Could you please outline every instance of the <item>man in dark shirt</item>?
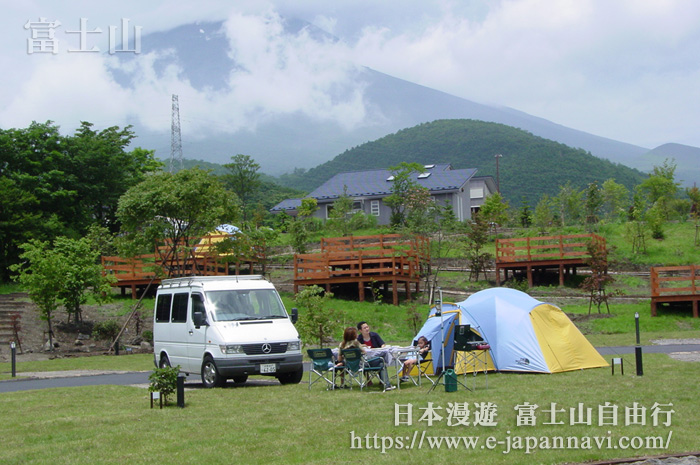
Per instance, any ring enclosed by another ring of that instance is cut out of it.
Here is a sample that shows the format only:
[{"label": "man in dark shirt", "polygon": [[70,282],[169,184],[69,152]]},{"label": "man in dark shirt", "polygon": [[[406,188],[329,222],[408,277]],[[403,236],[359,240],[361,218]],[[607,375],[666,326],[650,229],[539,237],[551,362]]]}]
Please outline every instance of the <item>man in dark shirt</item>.
[{"label": "man in dark shirt", "polygon": [[362,321],[357,324],[357,328],[359,332],[357,339],[360,343],[368,347],[373,348],[381,348],[385,346],[385,343],[381,337],[375,332],[371,332],[368,323],[364,321]]}]

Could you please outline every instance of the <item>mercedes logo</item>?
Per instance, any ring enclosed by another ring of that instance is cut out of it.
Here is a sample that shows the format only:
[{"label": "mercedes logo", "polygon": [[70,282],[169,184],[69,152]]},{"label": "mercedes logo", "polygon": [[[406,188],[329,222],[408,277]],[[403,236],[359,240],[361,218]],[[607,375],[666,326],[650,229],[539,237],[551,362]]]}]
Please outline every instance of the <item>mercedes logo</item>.
[{"label": "mercedes logo", "polygon": [[269,354],[272,350],[272,348],[270,344],[268,343],[264,343],[262,346],[262,352],[266,354]]}]

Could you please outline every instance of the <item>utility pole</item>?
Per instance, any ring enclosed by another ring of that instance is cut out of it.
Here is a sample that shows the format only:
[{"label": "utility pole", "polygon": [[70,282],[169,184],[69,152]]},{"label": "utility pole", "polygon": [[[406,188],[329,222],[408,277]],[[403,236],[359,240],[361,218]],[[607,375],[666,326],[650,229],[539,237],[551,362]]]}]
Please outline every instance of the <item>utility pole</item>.
[{"label": "utility pole", "polygon": [[179,161],[180,169],[183,169],[182,151],[181,132],[180,125],[179,104],[178,95],[172,94],[172,107],[171,130],[171,145],[170,172],[173,172],[176,161],[177,159]]},{"label": "utility pole", "polygon": [[495,154],[494,156],[496,160],[496,177],[497,191],[500,195],[500,187],[499,168],[499,160],[502,156],[502,154]]}]

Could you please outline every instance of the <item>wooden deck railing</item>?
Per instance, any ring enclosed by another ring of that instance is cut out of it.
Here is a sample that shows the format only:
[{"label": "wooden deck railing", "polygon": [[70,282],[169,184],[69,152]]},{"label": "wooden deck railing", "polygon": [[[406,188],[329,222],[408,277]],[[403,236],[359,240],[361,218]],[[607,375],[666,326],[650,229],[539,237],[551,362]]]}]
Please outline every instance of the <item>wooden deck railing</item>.
[{"label": "wooden deck railing", "polygon": [[698,308],[700,300],[700,266],[696,265],[680,266],[652,267],[650,271],[651,299],[651,312],[652,316],[656,316],[658,303],[689,302],[692,304],[693,317],[698,317]]},{"label": "wooden deck railing", "polygon": [[347,277],[388,276],[398,276],[416,278],[420,277],[420,262],[416,256],[398,251],[386,249],[382,250],[352,250],[340,252],[324,252],[316,254],[296,254],[294,261],[294,280],[315,279],[327,279]]},{"label": "wooden deck railing", "polygon": [[500,239],[496,239],[496,263],[503,263],[532,262],[547,260],[581,259],[590,255],[587,248],[590,241],[594,241],[599,247],[605,247],[605,239],[595,234],[579,234],[577,235],[566,235]]},{"label": "wooden deck railing", "polygon": [[183,241],[184,246],[173,249],[169,241],[155,245],[155,253],[141,255],[130,258],[107,256],[102,257],[103,273],[117,277],[114,286],[123,288],[131,287],[134,295],[136,286],[145,284],[155,277],[157,284],[160,277],[195,276],[218,276],[230,274],[230,266],[234,266],[237,275],[241,264],[248,265],[252,274],[253,264],[263,260],[264,255],[258,248],[251,248],[250,256],[236,260],[225,253],[220,253],[217,249],[217,243],[232,236],[225,234],[219,235],[209,235],[202,238],[188,238]]},{"label": "wooden deck railing", "polygon": [[700,295],[700,266],[694,265],[686,266],[652,267],[650,272],[651,292],[652,297],[658,297],[666,295],[682,295],[695,296]]},{"label": "wooden deck railing", "polygon": [[114,256],[102,256],[101,261],[103,269],[103,273],[114,275],[118,281],[131,280],[148,280],[156,276],[156,271],[160,266],[155,263],[156,256],[153,254],[145,254],[129,258],[125,258]]},{"label": "wooden deck railing", "polygon": [[421,237],[406,239],[397,234],[383,235],[334,238],[324,238],[321,242],[321,252],[312,254],[297,254],[294,258],[294,284],[296,293],[298,286],[312,285],[325,285],[327,292],[334,285],[357,283],[360,301],[364,299],[364,287],[371,282],[392,284],[392,296],[394,304],[398,304],[397,286],[402,283],[406,288],[407,296],[410,300],[409,288],[412,283],[418,292],[423,265],[429,262],[429,239]]},{"label": "wooden deck railing", "polygon": [[333,238],[321,238],[321,252],[335,252],[355,250],[380,250],[384,249],[403,250],[422,259],[429,257],[429,240],[421,236],[416,236],[408,239],[398,234],[380,234],[382,235],[362,236],[356,236]]}]

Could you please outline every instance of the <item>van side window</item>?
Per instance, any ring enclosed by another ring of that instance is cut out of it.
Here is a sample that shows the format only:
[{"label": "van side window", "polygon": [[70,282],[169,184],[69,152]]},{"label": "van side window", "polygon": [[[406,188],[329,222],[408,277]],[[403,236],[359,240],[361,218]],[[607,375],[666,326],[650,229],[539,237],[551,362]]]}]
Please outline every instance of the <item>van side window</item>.
[{"label": "van side window", "polygon": [[186,322],[187,314],[188,299],[189,295],[188,293],[178,293],[174,295],[174,299],[172,309],[172,322],[181,323]]},{"label": "van side window", "polygon": [[156,306],[156,322],[170,322],[170,315],[172,295],[170,294],[163,294],[158,297],[158,300]]},{"label": "van side window", "polygon": [[194,312],[200,312],[204,315],[206,315],[203,297],[201,294],[192,294],[191,297],[192,305],[191,310],[192,314],[192,318],[194,321]]}]

